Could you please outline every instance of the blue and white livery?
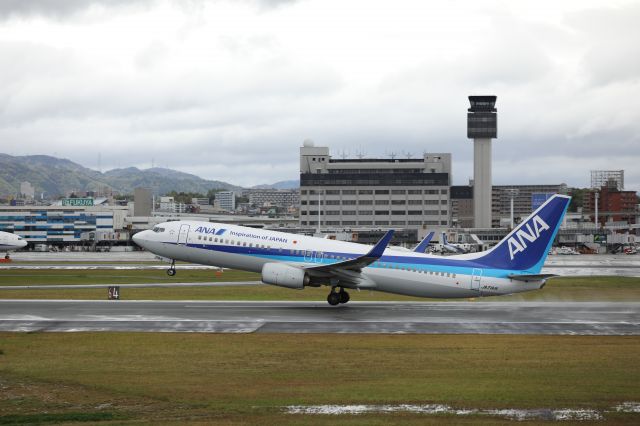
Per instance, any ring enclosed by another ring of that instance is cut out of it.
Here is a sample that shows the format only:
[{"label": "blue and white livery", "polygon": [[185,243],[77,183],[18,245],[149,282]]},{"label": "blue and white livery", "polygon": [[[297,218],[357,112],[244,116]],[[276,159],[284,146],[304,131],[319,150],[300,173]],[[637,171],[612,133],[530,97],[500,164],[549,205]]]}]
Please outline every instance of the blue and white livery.
[{"label": "blue and white livery", "polygon": [[160,256],[174,260],[167,274],[175,275],[175,260],[243,270],[261,273],[264,283],[295,289],[325,285],[332,287],[327,300],[332,306],[350,300],[346,289],[367,289],[412,296],[435,298],[461,298],[510,294],[542,288],[551,275],[539,273],[569,204],[570,196],[556,195],[548,200],[493,248],[483,252],[455,255],[444,257],[387,247],[394,233],[389,230],[375,246],[324,239],[218,223],[186,221],[167,222],[135,235],[132,239],[140,246]]}]

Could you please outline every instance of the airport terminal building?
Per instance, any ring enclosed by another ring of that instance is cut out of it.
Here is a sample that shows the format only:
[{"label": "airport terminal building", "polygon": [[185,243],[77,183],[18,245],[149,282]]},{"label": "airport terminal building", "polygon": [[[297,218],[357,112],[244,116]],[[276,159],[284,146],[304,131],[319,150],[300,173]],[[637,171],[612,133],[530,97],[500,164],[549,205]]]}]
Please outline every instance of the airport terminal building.
[{"label": "airport terminal building", "polygon": [[423,158],[416,159],[378,158],[336,159],[331,157],[328,147],[316,147],[307,141],[300,149],[300,227],[323,227],[348,229],[361,227],[382,229],[386,228],[407,229],[446,228],[450,226],[449,191],[451,180],[451,153],[424,154]]},{"label": "airport terminal building", "polygon": [[84,234],[96,233],[114,233],[114,210],[89,210],[85,207],[59,206],[34,206],[22,207],[0,206],[0,230],[17,234],[23,237],[29,242],[35,244],[79,243],[90,236]]}]

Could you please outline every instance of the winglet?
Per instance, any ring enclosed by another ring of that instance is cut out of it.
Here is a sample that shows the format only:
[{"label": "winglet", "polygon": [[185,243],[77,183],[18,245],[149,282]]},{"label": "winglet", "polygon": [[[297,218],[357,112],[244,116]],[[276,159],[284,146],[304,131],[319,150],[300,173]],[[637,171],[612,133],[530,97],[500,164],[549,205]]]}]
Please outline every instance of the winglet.
[{"label": "winglet", "polygon": [[385,234],[367,254],[362,257],[379,259],[381,257],[386,249],[394,234],[394,230],[388,230]]},{"label": "winglet", "polygon": [[425,251],[432,239],[436,232],[432,231],[425,236],[425,237],[414,249],[413,251],[416,252],[421,253],[425,253]]}]

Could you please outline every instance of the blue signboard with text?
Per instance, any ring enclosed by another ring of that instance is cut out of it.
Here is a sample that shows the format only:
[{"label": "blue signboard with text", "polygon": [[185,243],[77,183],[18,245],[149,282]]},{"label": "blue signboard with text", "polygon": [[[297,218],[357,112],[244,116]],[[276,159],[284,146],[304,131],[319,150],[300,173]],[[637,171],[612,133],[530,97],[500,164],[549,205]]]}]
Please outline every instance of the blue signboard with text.
[{"label": "blue signboard with text", "polygon": [[547,200],[554,195],[556,194],[554,193],[532,193],[532,198],[531,202],[532,206],[532,210],[536,210],[538,208]]}]

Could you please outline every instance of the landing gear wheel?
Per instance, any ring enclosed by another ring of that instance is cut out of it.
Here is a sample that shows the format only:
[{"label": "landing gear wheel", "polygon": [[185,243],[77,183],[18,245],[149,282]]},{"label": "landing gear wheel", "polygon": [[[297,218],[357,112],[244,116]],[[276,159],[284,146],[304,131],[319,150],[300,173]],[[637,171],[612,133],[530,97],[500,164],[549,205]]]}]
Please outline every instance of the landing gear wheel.
[{"label": "landing gear wheel", "polygon": [[338,294],[340,297],[340,303],[343,304],[349,302],[350,298],[350,297],[349,293],[343,290],[341,290]]},{"label": "landing gear wheel", "polygon": [[10,258],[9,254],[5,254],[5,255],[4,259],[7,260],[11,259]]},{"label": "landing gear wheel", "polygon": [[340,294],[332,291],[328,296],[327,299],[328,303],[332,306],[335,306],[339,304],[341,299]]},{"label": "landing gear wheel", "polygon": [[175,264],[175,260],[173,260],[169,269],[166,271],[167,275],[171,276],[175,276],[176,274]]}]

